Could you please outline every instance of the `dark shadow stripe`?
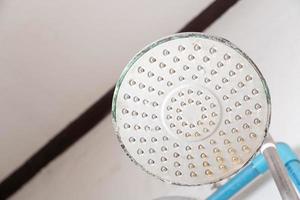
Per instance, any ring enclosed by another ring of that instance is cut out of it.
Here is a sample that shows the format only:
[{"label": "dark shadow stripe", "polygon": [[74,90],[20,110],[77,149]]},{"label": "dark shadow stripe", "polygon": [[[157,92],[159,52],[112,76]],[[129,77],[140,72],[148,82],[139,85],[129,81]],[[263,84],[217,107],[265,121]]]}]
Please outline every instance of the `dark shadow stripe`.
[{"label": "dark shadow stripe", "polygon": [[[85,135],[108,115],[111,110],[111,105],[114,88],[113,87],[93,105],[68,125],[44,146],[40,149],[22,165],[0,183],[0,199],[6,199],[17,191],[37,174],[40,170],[46,166],[53,160],[60,155],[81,138]],[[216,0],[178,32],[199,32],[203,31],[208,27],[233,5],[238,1],[236,0]]]},{"label": "dark shadow stripe", "polygon": [[5,199],[14,193],[36,175],[39,171],[53,160],[60,155],[81,138],[85,135],[103,119],[109,114],[111,106],[112,99],[114,88],[112,88],[94,104],[78,117],[68,125],[53,138],[44,146],[40,149],[22,165],[2,182],[1,181],[0,188],[0,199]]},{"label": "dark shadow stripe", "polygon": [[208,28],[215,21],[219,18],[230,8],[236,3],[239,1],[237,0],[216,0],[211,4],[197,16],[178,32],[201,32]]}]

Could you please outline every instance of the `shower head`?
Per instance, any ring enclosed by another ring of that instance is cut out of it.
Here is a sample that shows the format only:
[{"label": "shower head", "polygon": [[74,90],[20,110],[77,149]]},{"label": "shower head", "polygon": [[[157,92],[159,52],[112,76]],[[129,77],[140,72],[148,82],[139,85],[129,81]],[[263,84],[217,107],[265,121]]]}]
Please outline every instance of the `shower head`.
[{"label": "shower head", "polygon": [[127,65],[116,85],[112,108],[114,126],[122,147],[133,162],[150,174],[164,181],[180,185],[198,185],[217,182],[234,174],[249,161],[262,145],[268,129],[270,120],[270,99],[266,82],[256,66],[249,57],[234,45],[225,39],[200,33],[180,33],[159,40],[151,44],[138,53]]}]

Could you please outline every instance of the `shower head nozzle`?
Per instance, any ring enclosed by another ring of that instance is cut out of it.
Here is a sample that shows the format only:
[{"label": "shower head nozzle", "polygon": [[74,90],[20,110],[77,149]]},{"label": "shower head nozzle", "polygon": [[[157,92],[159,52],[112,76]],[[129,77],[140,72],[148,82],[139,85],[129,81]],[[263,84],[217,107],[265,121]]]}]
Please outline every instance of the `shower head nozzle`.
[{"label": "shower head nozzle", "polygon": [[262,144],[269,126],[270,116],[270,99],[268,89],[262,76],[255,64],[239,49],[227,40],[218,37],[210,36],[200,33],[181,33],[164,38],[153,43],[142,50],[131,60],[124,70],[116,86],[112,107],[115,130],[124,150],[134,162],[147,172],[164,181],[182,185],[197,185],[216,182],[232,175],[244,166],[258,150]]}]

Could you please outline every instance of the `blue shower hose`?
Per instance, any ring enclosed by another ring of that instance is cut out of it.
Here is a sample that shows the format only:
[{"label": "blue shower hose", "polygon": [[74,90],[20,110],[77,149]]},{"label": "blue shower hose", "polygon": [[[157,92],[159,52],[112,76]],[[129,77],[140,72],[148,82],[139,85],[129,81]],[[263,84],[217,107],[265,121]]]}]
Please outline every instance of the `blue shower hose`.
[{"label": "blue shower hose", "polygon": [[[218,190],[208,197],[207,200],[227,200],[247,185],[259,175],[260,175],[267,171],[268,165],[263,156],[263,155],[259,154],[259,155],[255,157],[249,165],[248,165],[232,178],[218,189]],[[276,143],[278,153],[288,172],[289,176],[293,182],[298,191],[300,192],[300,162],[297,157],[297,156],[287,144],[283,143]]]}]

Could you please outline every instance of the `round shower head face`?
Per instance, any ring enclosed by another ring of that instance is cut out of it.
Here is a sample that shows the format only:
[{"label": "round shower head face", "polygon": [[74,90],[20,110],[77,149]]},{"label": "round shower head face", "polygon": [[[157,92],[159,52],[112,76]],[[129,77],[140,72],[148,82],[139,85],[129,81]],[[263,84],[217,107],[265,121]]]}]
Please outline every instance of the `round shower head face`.
[{"label": "round shower head face", "polygon": [[116,86],[113,102],[113,119],[116,132],[124,150],[136,164],[140,166],[146,171],[164,181],[182,185],[197,185],[216,182],[232,175],[244,166],[262,145],[269,124],[270,112],[270,100],[265,81],[253,62],[241,51],[231,43],[223,39],[198,33],[183,33],[164,38],[148,46],[135,56],[127,66]]}]

